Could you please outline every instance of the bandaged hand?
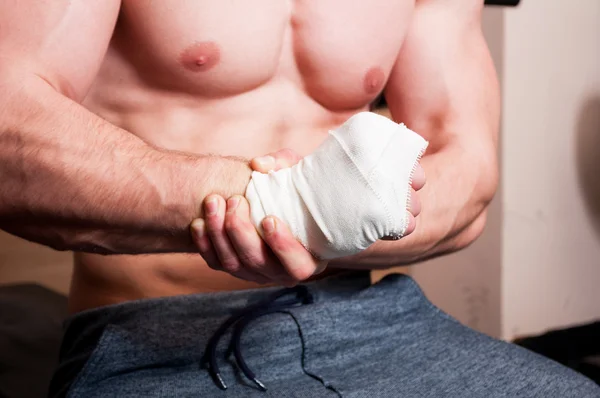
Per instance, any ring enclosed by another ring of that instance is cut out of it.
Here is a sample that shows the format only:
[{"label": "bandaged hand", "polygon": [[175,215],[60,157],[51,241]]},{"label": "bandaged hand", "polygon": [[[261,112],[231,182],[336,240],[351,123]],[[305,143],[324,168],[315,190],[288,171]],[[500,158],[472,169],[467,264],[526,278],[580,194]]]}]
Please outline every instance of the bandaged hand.
[{"label": "bandaged hand", "polygon": [[318,259],[328,260],[352,255],[364,250],[383,237],[398,239],[407,234],[410,219],[411,181],[421,156],[428,144],[421,136],[383,116],[365,111],[352,117],[337,129],[330,132],[328,137],[317,150],[292,167],[265,174],[254,171],[246,193],[250,208],[252,222],[264,237],[264,230],[260,225],[265,216],[275,216],[286,223],[295,237]]},{"label": "bandaged hand", "polygon": [[[295,234],[287,227],[291,220],[271,215],[261,219],[262,214],[253,210],[253,220],[250,219],[250,204],[241,196],[230,197],[227,201],[217,195],[211,195],[205,202],[205,218],[193,221],[192,226],[193,236],[200,253],[212,268],[228,272],[240,278],[261,283],[274,283],[292,285],[322,271],[327,261],[319,261],[307,251],[305,242],[301,243],[300,234]],[[414,160],[405,162],[411,164],[405,184],[405,194],[398,206],[402,211],[408,211],[398,224],[400,232],[405,236],[413,231],[416,225],[415,218],[421,209],[415,191],[423,187],[425,180],[423,172],[417,161],[418,153]],[[276,152],[253,160],[251,164],[255,172],[253,180],[262,173],[269,173],[269,177],[277,176],[279,172],[297,163],[301,158],[289,149]],[[337,201],[338,208],[349,209],[344,203],[344,198],[340,197]],[[247,194],[252,202],[257,203],[250,190]],[[374,128],[370,133],[374,139],[379,133]],[[389,128],[399,126],[386,119]],[[326,141],[316,153],[328,145]],[[412,187],[408,183],[412,171]],[[360,192],[355,192],[356,197],[360,197]],[[257,230],[261,233],[263,239],[258,235]],[[415,140],[421,144],[425,141]],[[392,175],[399,176],[397,171]],[[340,170],[341,175],[346,171]],[[394,234],[393,228],[389,233]],[[343,127],[335,131],[340,132]],[[403,150],[398,155],[402,156]]]}]

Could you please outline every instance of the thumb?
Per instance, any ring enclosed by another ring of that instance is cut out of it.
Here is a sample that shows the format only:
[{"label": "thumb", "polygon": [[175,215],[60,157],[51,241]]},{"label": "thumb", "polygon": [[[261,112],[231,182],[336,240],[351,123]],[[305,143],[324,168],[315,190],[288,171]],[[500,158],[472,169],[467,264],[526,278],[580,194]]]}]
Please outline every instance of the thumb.
[{"label": "thumb", "polygon": [[271,171],[275,171],[293,166],[301,160],[301,158],[295,151],[286,148],[263,156],[252,159],[251,164],[250,164],[253,170],[263,173],[267,173]]}]

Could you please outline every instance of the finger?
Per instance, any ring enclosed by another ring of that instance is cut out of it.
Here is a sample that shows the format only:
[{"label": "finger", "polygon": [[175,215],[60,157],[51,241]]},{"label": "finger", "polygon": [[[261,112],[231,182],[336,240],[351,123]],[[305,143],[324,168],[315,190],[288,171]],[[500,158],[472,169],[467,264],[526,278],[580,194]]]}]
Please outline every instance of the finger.
[{"label": "finger", "polygon": [[283,283],[292,281],[292,279],[287,273],[279,261],[275,258],[257,232],[255,227],[250,221],[250,208],[248,202],[244,197],[236,195],[227,200],[227,210],[225,216],[225,229],[239,260],[245,268],[260,274],[270,280],[277,281]]},{"label": "finger", "polygon": [[412,179],[412,188],[417,191],[421,189],[425,185],[426,181],[425,173],[424,170],[420,164],[418,164],[413,174]]},{"label": "finger", "polygon": [[279,220],[276,217],[270,216],[264,219],[261,224],[264,234],[264,239],[290,275],[297,281],[302,281],[307,279],[314,274],[318,267],[317,261],[294,237],[284,223]]},{"label": "finger", "polygon": [[254,158],[251,162],[251,167],[256,171],[263,173],[267,173],[271,171],[275,171],[292,166],[299,162],[301,158],[297,153],[290,149],[286,148],[269,154],[265,156]]},{"label": "finger", "polygon": [[410,234],[415,231],[416,225],[416,220],[414,216],[412,214],[408,213],[408,221],[406,230],[404,234],[404,236],[406,236]]},{"label": "finger", "polygon": [[207,233],[205,222],[203,219],[195,219],[191,224],[192,239],[198,250],[200,254],[207,263],[210,268],[215,269],[220,269],[219,264],[220,266],[219,260],[216,253],[213,248]]},{"label": "finger", "polygon": [[271,171],[274,171],[276,166],[276,162],[275,158],[271,155],[266,155],[264,156],[255,158],[251,160],[250,165],[253,170],[262,173],[267,173]]},{"label": "finger", "polygon": [[262,276],[243,269],[235,251],[229,240],[224,227],[225,201],[220,195],[211,195],[205,199],[204,205],[206,230],[218,258],[221,269],[235,276],[248,280],[264,283],[267,281]]},{"label": "finger", "polygon": [[413,190],[411,190],[410,194],[409,209],[410,213],[415,217],[419,215],[421,211],[421,205],[418,194]]},{"label": "finger", "polygon": [[[211,269],[223,272],[218,256],[213,248],[207,233],[205,221],[202,219],[196,219],[191,223],[192,238],[202,257]],[[267,279],[256,278],[256,276],[242,270],[232,274],[234,276],[240,279],[260,283],[266,283]]]}]

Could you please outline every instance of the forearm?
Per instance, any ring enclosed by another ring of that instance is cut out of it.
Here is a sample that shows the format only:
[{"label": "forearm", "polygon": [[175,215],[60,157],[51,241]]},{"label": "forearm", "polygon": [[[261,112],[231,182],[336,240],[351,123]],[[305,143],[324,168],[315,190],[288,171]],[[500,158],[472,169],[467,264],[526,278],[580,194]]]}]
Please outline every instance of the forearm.
[{"label": "forearm", "polygon": [[202,200],[210,193],[220,193],[226,196],[243,193],[251,172],[245,162],[217,157],[196,156],[154,148],[133,135],[110,124],[60,94],[42,79],[35,78],[15,85],[14,81],[0,84],[3,93],[0,106],[0,227],[13,234],[57,249],[112,253],[195,252],[188,229],[191,220],[199,215]]}]

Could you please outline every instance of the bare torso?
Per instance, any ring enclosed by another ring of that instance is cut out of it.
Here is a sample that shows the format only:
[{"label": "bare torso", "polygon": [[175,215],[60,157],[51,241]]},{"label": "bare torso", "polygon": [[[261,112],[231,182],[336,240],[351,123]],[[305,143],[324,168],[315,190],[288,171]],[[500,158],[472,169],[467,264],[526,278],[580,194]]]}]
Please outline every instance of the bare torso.
[{"label": "bare torso", "polygon": [[[413,0],[342,1],[338,0],[308,1],[274,1],[268,0],[219,2],[203,0],[147,1],[124,0],[113,38],[101,69],[84,103],[87,108],[111,122],[157,146],[180,151],[240,156],[250,158],[287,147],[304,156],[314,150],[324,139],[328,130],[340,124],[354,113],[365,109],[382,91],[402,45],[411,14]],[[77,254],[71,291],[71,311],[140,298],[246,288],[256,286],[209,268],[198,255],[101,256],[90,254]]]}]

